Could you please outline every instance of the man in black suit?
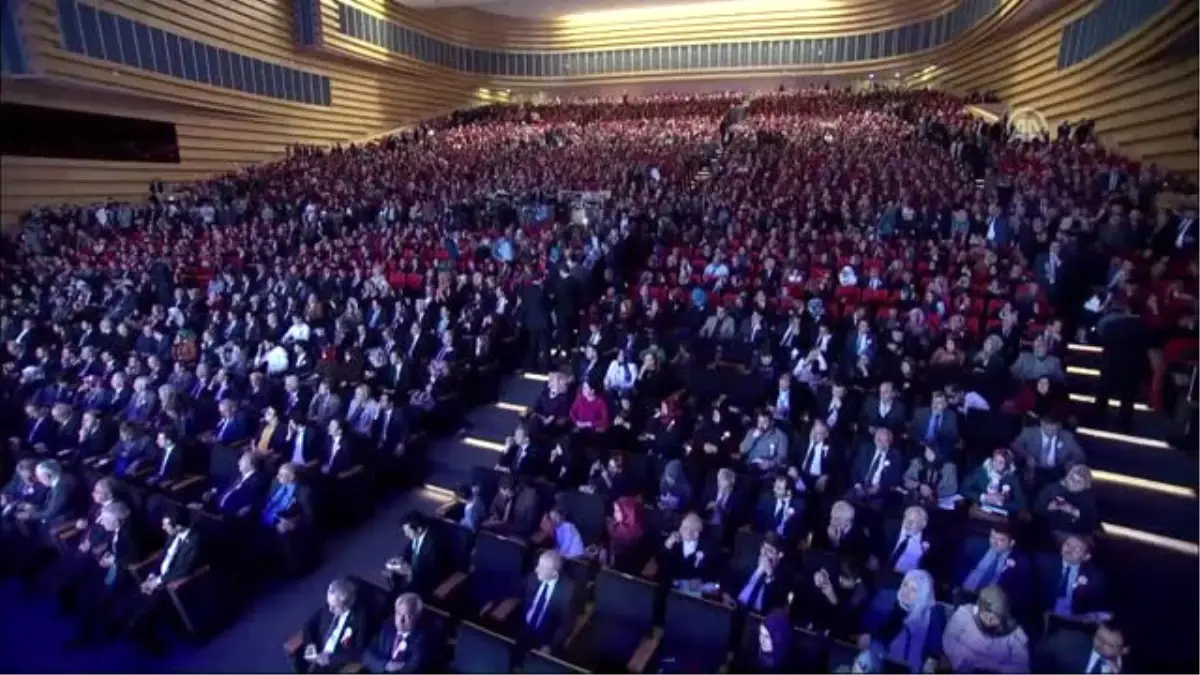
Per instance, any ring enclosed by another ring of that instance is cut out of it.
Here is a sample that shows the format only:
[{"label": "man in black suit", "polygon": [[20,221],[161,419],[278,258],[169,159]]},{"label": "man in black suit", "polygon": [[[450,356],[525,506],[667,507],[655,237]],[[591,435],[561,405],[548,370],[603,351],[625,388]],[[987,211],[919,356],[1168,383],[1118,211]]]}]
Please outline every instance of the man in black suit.
[{"label": "man in black suit", "polygon": [[47,493],[43,502],[39,505],[31,505],[16,514],[16,520],[41,523],[45,527],[51,528],[70,519],[76,511],[76,479],[71,475],[64,472],[60,463],[56,460],[46,460],[39,463],[35,470],[35,475],[40,483],[47,488]]},{"label": "man in black suit", "polygon": [[803,500],[795,496],[795,487],[792,479],[788,475],[780,474],[773,478],[771,491],[763,495],[756,510],[755,524],[758,531],[775,534],[787,542],[793,542],[798,539],[803,528],[805,504]]},{"label": "man in black suit", "polygon": [[366,632],[367,612],[356,604],[356,589],[353,583],[346,579],[335,579],[329,586],[326,596],[326,605],[307,621],[302,631],[303,647],[289,654],[295,673],[337,673],[347,664],[359,658],[368,639]]},{"label": "man in black suit", "polygon": [[1121,396],[1119,419],[1122,428],[1129,429],[1132,425],[1135,400],[1141,390],[1147,365],[1148,336],[1146,326],[1142,319],[1131,311],[1125,298],[1118,294],[1113,299],[1105,316],[1099,320],[1096,329],[1099,344],[1103,349],[1101,373],[1094,414],[1098,420],[1103,420],[1107,413],[1111,395]]},{"label": "man in black suit", "polygon": [[343,422],[338,419],[330,419],[327,425],[327,434],[320,472],[326,476],[333,477],[353,467],[355,463],[354,450],[349,435],[345,431]]},{"label": "man in black suit", "polygon": [[297,467],[306,468],[320,459],[320,449],[317,430],[307,424],[302,411],[297,411],[290,414],[283,450],[283,457]]},{"label": "man in black suit", "polygon": [[656,561],[660,571],[657,577],[667,584],[683,582],[692,584],[711,581],[715,578],[717,563],[713,550],[701,542],[701,537],[704,527],[702,519],[696,513],[688,513],[683,518],[677,531],[670,534],[656,557]]},{"label": "man in black suit", "polygon": [[68,539],[60,539],[66,547],[63,553],[50,567],[42,577],[42,584],[45,589],[58,597],[61,606],[71,607],[76,592],[97,560],[108,551],[109,534],[102,525],[100,517],[103,508],[115,500],[113,481],[108,478],[100,478],[94,483],[91,494],[92,502],[86,515],[74,523],[74,534],[79,536],[77,544],[73,536]]},{"label": "man in black suit", "polygon": [[732,533],[742,524],[741,520],[744,516],[745,490],[735,471],[727,467],[723,467],[717,471],[715,478],[705,493],[705,510],[707,523],[721,533],[721,540],[732,539]]},{"label": "man in black suit", "polygon": [[270,479],[261,471],[262,461],[253,451],[246,451],[238,458],[238,475],[230,480],[229,484],[221,488],[211,488],[205,496],[214,511],[224,515],[242,517],[247,515],[261,503]]},{"label": "man in black suit", "polygon": [[398,596],[404,592],[415,592],[423,596],[433,591],[441,580],[442,575],[438,562],[438,543],[431,532],[426,517],[421,513],[414,511],[407,515],[402,525],[402,531],[409,541],[405,551],[400,557],[387,560],[384,572],[393,595]]},{"label": "man in black suit", "polygon": [[405,414],[394,405],[393,395],[384,392],[379,399],[373,436],[379,459],[393,462],[393,458],[401,458],[405,452],[408,433],[408,427]]},{"label": "man in black suit", "polygon": [[535,372],[545,371],[550,362],[550,352],[551,324],[548,299],[540,277],[535,277],[522,288],[520,306],[522,310],[521,322],[527,334],[526,339],[527,350],[524,367]]},{"label": "man in black suit", "polygon": [[512,437],[506,439],[506,449],[497,464],[497,469],[509,472],[517,476],[531,478],[538,476],[543,469],[544,459],[541,452],[532,441],[524,425],[517,426]]},{"label": "man in black suit", "polygon": [[178,441],[178,433],[173,429],[164,429],[157,435],[156,444],[159,450],[154,469],[147,477],[147,481],[152,483],[177,480],[182,477],[185,463],[184,448]]},{"label": "man in black suit", "polygon": [[403,593],[394,602],[394,615],[392,621],[384,621],[379,631],[363,653],[362,663],[371,672],[379,674],[392,673],[433,673],[437,667],[436,656],[438,649],[434,632],[423,619],[423,602],[416,593]]},{"label": "man in black suit", "polygon": [[792,465],[789,470],[789,475],[794,479],[803,483],[804,488],[803,492],[809,496],[809,508],[818,507],[822,497],[835,490],[842,474],[844,461],[843,450],[833,443],[827,423],[821,419],[815,419],[810,427],[806,442],[799,442],[792,446]]},{"label": "man in black suit", "polygon": [[97,565],[81,587],[80,594],[80,624],[79,631],[67,647],[75,647],[90,643],[102,630],[111,633],[115,626],[111,624],[113,602],[135,581],[129,567],[140,561],[140,548],[130,518],[131,512],[128,506],[118,501],[113,501],[102,507],[98,520],[100,525],[108,535],[107,551],[100,556]]},{"label": "man in black suit", "polygon": [[562,646],[571,630],[577,608],[577,596],[574,581],[560,573],[563,562],[561,555],[555,550],[547,550],[540,555],[533,574],[526,578],[521,598],[521,615],[522,625],[519,642],[524,648],[532,649],[548,648],[554,651]]},{"label": "man in black suit", "polygon": [[728,581],[728,592],[725,597],[727,603],[760,614],[765,614],[776,608],[787,605],[790,584],[783,568],[785,544],[782,538],[772,532],[767,534],[761,543],[756,565],[751,569],[733,570]]},{"label": "man in black suit", "polygon": [[186,509],[170,509],[163,514],[162,528],[166,536],[166,546],[157,567],[135,589],[131,588],[113,604],[116,609],[113,616],[123,624],[124,631],[150,651],[156,653],[162,651],[163,641],[160,631],[162,625],[170,622],[171,602],[168,591],[172,583],[188,577],[198,568],[201,554],[199,533],[191,528],[190,515]]},{"label": "man in black suit", "polygon": [[1098,624],[1092,636],[1076,630],[1063,630],[1053,633],[1037,647],[1032,660],[1034,672],[1055,673],[1109,674],[1116,675],[1127,672],[1136,672],[1125,661],[1129,651],[1122,626],[1111,618]]},{"label": "man in black suit", "polygon": [[878,427],[874,433],[874,442],[860,449],[853,462],[849,479],[850,487],[844,498],[875,509],[881,509],[885,500],[892,492],[892,488],[900,486],[903,473],[902,461],[900,455],[892,446],[892,433],[887,427]]},{"label": "man in black suit", "polygon": [[262,512],[261,524],[265,531],[255,540],[262,543],[262,557],[272,562],[280,560],[291,574],[299,574],[313,566],[317,558],[319,547],[316,516],[312,490],[298,476],[297,468],[292,463],[283,463],[277,471],[276,477],[268,489]]},{"label": "man in black suit", "polygon": [[898,399],[893,382],[885,381],[879,385],[878,393],[870,395],[866,400],[860,413],[860,430],[873,433],[880,428],[885,428],[894,432],[903,430],[907,415],[903,402]]}]

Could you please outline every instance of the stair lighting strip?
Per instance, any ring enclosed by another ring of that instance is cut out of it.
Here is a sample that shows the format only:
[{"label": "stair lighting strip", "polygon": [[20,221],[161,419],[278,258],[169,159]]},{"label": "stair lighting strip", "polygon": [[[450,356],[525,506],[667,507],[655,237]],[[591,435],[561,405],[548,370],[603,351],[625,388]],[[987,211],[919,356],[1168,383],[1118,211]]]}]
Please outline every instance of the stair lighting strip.
[{"label": "stair lighting strip", "polygon": [[1126,527],[1105,522],[1102,526],[1105,534],[1112,537],[1129,540],[1163,549],[1194,556],[1200,556],[1200,545]]},{"label": "stair lighting strip", "polygon": [[1087,353],[1103,353],[1103,348],[1098,346],[1075,343],[1072,343],[1067,346],[1068,350],[1073,351]]},{"label": "stair lighting strip", "polygon": [[1091,473],[1094,480],[1100,482],[1114,484],[1139,489],[1158,492],[1174,496],[1192,499],[1197,496],[1195,490],[1187,487],[1159,482],[1127,475],[1092,469]]},{"label": "stair lighting strip", "polygon": [[1078,427],[1075,432],[1082,435],[1100,439],[1126,443],[1162,449],[1170,449],[1170,445],[1164,441],[1142,437],[1123,434],[1085,427]]},{"label": "stair lighting strip", "polygon": [[499,409],[516,413],[520,415],[526,414],[529,410],[528,406],[513,403],[503,402],[498,402],[494,405]]},{"label": "stair lighting strip", "polygon": [[[1069,393],[1069,399],[1074,402],[1089,404],[1096,404],[1096,399],[1094,396],[1074,393]],[[1139,402],[1134,404],[1134,409],[1141,412],[1149,412],[1151,409],[1148,404]],[[1109,398],[1109,406],[1112,408],[1119,408],[1121,404],[1121,400]]]},{"label": "stair lighting strip", "polygon": [[1099,369],[1075,366],[1068,366],[1065,371],[1070,374],[1092,377],[1098,377],[1102,374]]},{"label": "stair lighting strip", "polygon": [[523,379],[530,380],[530,381],[547,382],[549,381],[549,374],[526,372],[522,374]]},{"label": "stair lighting strip", "polygon": [[503,452],[506,448],[505,444],[474,437],[464,437],[462,440],[465,444],[470,446],[499,452]]}]

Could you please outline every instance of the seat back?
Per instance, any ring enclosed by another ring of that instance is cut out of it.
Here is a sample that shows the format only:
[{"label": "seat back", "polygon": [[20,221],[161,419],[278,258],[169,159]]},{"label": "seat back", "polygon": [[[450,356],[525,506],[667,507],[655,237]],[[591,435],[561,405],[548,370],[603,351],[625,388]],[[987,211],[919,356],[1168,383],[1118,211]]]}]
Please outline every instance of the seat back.
[{"label": "seat back", "polygon": [[458,628],[452,666],[452,671],[458,673],[506,673],[511,671],[515,644],[514,640],[489,630],[470,622],[463,622]]},{"label": "seat back", "polygon": [[559,493],[558,498],[569,513],[586,545],[596,544],[603,540],[606,528],[606,518],[607,512],[604,497],[596,494],[589,494],[576,490]]},{"label": "seat back", "polygon": [[725,605],[701,597],[672,590],[667,594],[664,627],[664,640],[672,644],[683,645],[703,653],[710,653],[716,651],[723,653],[728,649],[733,633],[734,614],[732,609]]},{"label": "seat back", "polygon": [[522,576],[528,555],[528,547],[521,541],[487,532],[481,532],[476,537],[472,559],[475,570],[482,575],[499,579],[516,579]]},{"label": "seat back", "polygon": [[733,553],[731,568],[737,570],[752,569],[756,566],[764,537],[762,533],[740,528],[734,536]]},{"label": "seat back", "polygon": [[222,444],[214,443],[207,446],[208,456],[208,474],[210,481],[217,485],[224,485],[230,483],[234,477],[238,475],[238,462],[241,452],[231,447]]},{"label": "seat back", "polygon": [[435,540],[439,542],[439,549],[448,557],[450,569],[454,571],[466,571],[471,565],[471,552],[474,541],[474,533],[457,523],[445,518],[438,518],[431,521],[431,527],[434,533]]},{"label": "seat back", "polygon": [[546,653],[541,650],[532,650],[525,658],[521,672],[532,675],[586,674],[592,672],[581,667]]},{"label": "seat back", "polygon": [[656,592],[655,586],[643,579],[605,568],[598,573],[596,580],[594,608],[596,615],[609,619],[618,620],[637,626],[648,626],[653,622]]}]

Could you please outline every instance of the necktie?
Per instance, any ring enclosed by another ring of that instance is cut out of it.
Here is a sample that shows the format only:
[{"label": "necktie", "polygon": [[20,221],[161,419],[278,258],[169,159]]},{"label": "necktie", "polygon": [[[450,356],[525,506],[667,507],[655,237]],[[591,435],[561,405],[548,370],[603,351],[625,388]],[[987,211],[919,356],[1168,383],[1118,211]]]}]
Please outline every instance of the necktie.
[{"label": "necktie", "polygon": [[399,660],[400,658],[406,650],[407,646],[406,642],[407,636],[401,633],[397,633],[396,637],[393,644],[392,655],[392,660]]},{"label": "necktie", "polygon": [[766,584],[768,580],[768,575],[758,570],[756,579],[755,579],[747,597],[747,605],[756,611],[761,611],[762,607],[761,597],[765,589]]},{"label": "necktie", "polygon": [[549,597],[549,585],[546,581],[540,585],[538,593],[531,608],[530,613],[526,618],[527,624],[537,629],[541,624]]},{"label": "necktie", "polygon": [[1070,582],[1071,570],[1070,566],[1064,566],[1060,580],[1056,597],[1060,598],[1064,598],[1068,596]]},{"label": "necktie", "polygon": [[911,538],[911,535],[903,535],[898,544],[892,553],[889,563],[889,569],[894,570],[900,559],[906,550]]},{"label": "necktie", "polygon": [[931,440],[935,438],[936,432],[940,425],[941,415],[940,413],[936,413],[931,416],[926,435],[926,440]]},{"label": "necktie", "polygon": [[1104,671],[1105,660],[1099,657],[1094,660],[1094,664],[1092,666],[1088,671],[1089,674],[1096,675],[1101,675]]},{"label": "necktie", "polygon": [[807,475],[814,475],[815,462],[817,453],[817,444],[811,443],[806,456],[804,468]]},{"label": "necktie", "polygon": [[787,508],[786,502],[782,500],[778,500],[775,512],[775,525],[777,528],[783,524],[786,516]]},{"label": "necktie", "polygon": [[882,459],[882,453],[876,452],[865,477],[866,480],[869,485],[873,485],[875,482],[875,478]]}]

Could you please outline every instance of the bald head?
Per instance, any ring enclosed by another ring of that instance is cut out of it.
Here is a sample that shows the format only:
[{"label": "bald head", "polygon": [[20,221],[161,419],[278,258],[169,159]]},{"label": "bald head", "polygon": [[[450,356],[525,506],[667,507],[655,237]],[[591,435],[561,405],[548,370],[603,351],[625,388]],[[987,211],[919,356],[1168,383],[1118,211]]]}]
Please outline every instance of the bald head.
[{"label": "bald head", "polygon": [[562,565],[562,556],[557,550],[551,549],[543,552],[539,557],[535,570],[536,575],[540,581],[544,582],[554,580],[558,578]]}]

